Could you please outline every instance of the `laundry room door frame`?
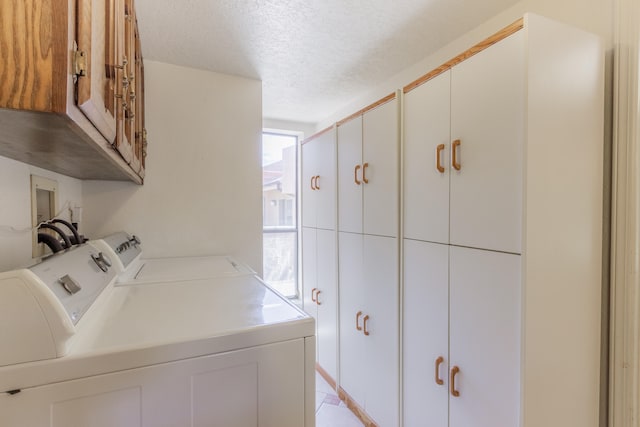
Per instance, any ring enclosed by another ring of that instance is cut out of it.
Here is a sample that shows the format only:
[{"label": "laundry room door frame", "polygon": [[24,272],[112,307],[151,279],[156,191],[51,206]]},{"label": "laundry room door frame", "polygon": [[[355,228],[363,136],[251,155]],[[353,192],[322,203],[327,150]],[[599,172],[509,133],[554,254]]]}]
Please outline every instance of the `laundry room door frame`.
[{"label": "laundry room door frame", "polygon": [[614,104],[612,165],[611,268],[609,375],[609,400],[608,427],[636,427],[640,419],[640,262],[640,125],[639,93],[640,81],[639,65],[640,55],[640,6],[636,0],[614,0],[614,59],[613,100]]}]

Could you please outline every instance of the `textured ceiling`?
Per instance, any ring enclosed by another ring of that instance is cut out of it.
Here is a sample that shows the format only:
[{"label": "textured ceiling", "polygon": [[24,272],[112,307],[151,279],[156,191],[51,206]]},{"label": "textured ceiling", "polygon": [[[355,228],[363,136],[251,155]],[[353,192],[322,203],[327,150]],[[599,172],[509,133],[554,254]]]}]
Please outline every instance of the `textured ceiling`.
[{"label": "textured ceiling", "polygon": [[258,79],[263,81],[263,116],[269,118],[314,123],[323,119],[365,91],[389,78],[513,4],[516,0],[135,0],[145,58],[185,66]]}]

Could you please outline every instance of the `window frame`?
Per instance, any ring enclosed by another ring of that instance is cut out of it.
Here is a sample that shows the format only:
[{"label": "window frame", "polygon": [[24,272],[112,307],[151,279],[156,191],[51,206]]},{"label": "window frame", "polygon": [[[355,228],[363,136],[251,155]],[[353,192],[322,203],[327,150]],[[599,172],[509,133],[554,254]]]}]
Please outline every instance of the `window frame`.
[{"label": "window frame", "polygon": [[[282,294],[287,298],[293,300],[300,300],[302,294],[301,291],[301,235],[300,231],[301,217],[301,201],[300,172],[301,174],[300,144],[304,137],[302,132],[288,130],[263,128],[261,135],[261,149],[264,150],[264,143],[263,139],[264,135],[284,136],[296,138],[294,143],[295,149],[295,213],[293,226],[265,226],[264,221],[264,196],[263,199],[263,222],[262,226],[263,242],[265,234],[278,233],[295,233],[295,270],[294,274],[295,280],[295,294],[291,295]],[[263,244],[263,272],[264,270],[264,242]]]}]

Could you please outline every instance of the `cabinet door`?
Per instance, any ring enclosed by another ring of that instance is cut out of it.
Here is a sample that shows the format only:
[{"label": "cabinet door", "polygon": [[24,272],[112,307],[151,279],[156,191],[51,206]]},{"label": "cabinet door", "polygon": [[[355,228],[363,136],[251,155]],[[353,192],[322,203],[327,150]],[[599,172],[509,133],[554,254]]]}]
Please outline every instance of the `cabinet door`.
[{"label": "cabinet door", "polygon": [[[455,379],[455,387],[459,392],[459,397],[450,396],[450,427],[493,427],[497,426],[514,427],[519,425],[520,379],[520,277],[521,271],[520,256],[516,255],[451,246],[450,251],[450,367],[457,366],[460,370]],[[553,348],[544,350],[553,353]]]},{"label": "cabinet door", "polygon": [[332,378],[337,379],[337,297],[336,238],[335,231],[317,229],[317,282],[319,291],[317,295],[317,326],[318,362]]},{"label": "cabinet door", "polygon": [[336,214],[336,137],[334,129],[323,134],[315,141],[318,146],[317,152],[318,160],[317,159],[318,169],[316,182],[317,192],[317,203],[316,207],[317,213],[317,227],[329,230],[335,230]]},{"label": "cabinet door", "polygon": [[124,30],[124,50],[127,60],[127,64],[124,69],[122,97],[123,113],[123,120],[120,122],[123,127],[124,138],[131,147],[131,155],[130,166],[138,173],[141,168],[141,158],[139,154],[139,150],[136,144],[136,124],[139,119],[136,100],[137,93],[136,89],[137,73],[137,51],[139,47],[136,40],[137,34],[137,20],[133,0],[124,0],[125,13]]},{"label": "cabinet door", "polygon": [[364,296],[367,302],[365,313],[370,317],[366,325],[366,331],[370,334],[365,336],[366,376],[366,386],[365,408],[367,412],[379,425],[387,427],[397,426],[399,422],[399,309],[398,242],[396,238],[364,235]]},{"label": "cabinet door", "polygon": [[130,427],[221,426],[228,427],[265,426],[272,427],[304,425],[305,411],[313,409],[313,404],[305,402],[305,376],[314,373],[305,371],[304,339],[297,339],[214,355],[193,358],[25,389],[16,395],[0,394],[0,422],[3,427],[45,426],[50,427],[106,427],[123,426]]},{"label": "cabinet door", "polygon": [[116,149],[129,164],[134,159],[132,141],[128,139],[125,126],[130,114],[128,109],[130,96],[129,91],[131,70],[130,69],[133,58],[128,56],[128,42],[126,36],[126,30],[127,14],[125,6],[126,0],[110,0],[114,2],[115,26],[115,37],[117,41],[116,50],[116,58],[122,65],[116,67],[115,73],[116,77]]},{"label": "cabinet door", "polygon": [[403,342],[404,426],[448,426],[448,314],[449,291],[448,276],[449,249],[447,245],[423,242],[404,239],[404,290],[403,321]]},{"label": "cabinet door", "polygon": [[121,65],[121,58],[117,56],[119,49],[116,35],[121,29],[116,27],[117,19],[116,0],[78,0],[77,9],[77,36],[78,50],[86,53],[87,68],[84,76],[79,76],[77,83],[77,103],[81,111],[93,124],[109,143],[114,144],[116,140],[116,65]]},{"label": "cabinet door", "polygon": [[524,128],[525,58],[523,44],[524,31],[510,36],[453,68],[451,78],[451,138],[461,142],[454,152],[461,170],[452,170],[450,200],[450,240],[452,244],[517,253],[521,252],[522,175]]},{"label": "cabinet door", "polygon": [[301,175],[302,199],[302,223],[303,227],[316,227],[317,221],[316,201],[317,199],[316,195],[317,191],[314,185],[314,178],[317,174],[318,147],[317,140],[312,140],[305,143],[301,146],[302,154],[302,171]]},{"label": "cabinet door", "polygon": [[364,352],[364,337],[362,327],[362,319],[364,315],[366,304],[364,293],[362,277],[363,249],[363,236],[359,234],[339,232],[339,290],[340,332],[339,336],[340,344],[340,386],[354,399],[363,405],[366,387],[365,365],[369,359],[369,355]]},{"label": "cabinet door", "polygon": [[144,66],[138,27],[136,21],[135,32],[136,50],[135,61],[136,65],[135,80],[135,110],[136,118],[135,122],[136,126],[135,137],[135,152],[140,161],[140,168],[138,173],[143,179],[145,175],[145,161],[147,149],[145,122],[144,70]]},{"label": "cabinet door", "polygon": [[426,241],[442,243],[449,243],[449,176],[450,172],[449,159],[450,135],[450,72],[448,71],[409,92],[404,99],[404,237]]},{"label": "cabinet door", "polygon": [[312,291],[318,288],[317,279],[317,241],[315,228],[302,227],[302,264],[303,308],[307,313],[317,319],[317,305],[312,299]]},{"label": "cabinet door", "polygon": [[363,209],[364,233],[383,236],[398,237],[398,185],[399,181],[398,148],[398,101],[395,99],[364,114],[363,119],[363,181],[369,181],[363,184]]},{"label": "cabinet door", "polygon": [[338,167],[338,226],[340,231],[358,233],[362,232],[362,149],[362,117],[360,116],[337,127]]}]

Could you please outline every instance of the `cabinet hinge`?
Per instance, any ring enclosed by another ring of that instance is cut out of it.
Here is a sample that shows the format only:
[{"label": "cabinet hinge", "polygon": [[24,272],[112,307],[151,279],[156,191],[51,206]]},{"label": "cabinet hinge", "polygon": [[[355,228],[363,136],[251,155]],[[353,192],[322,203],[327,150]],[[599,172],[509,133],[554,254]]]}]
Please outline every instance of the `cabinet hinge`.
[{"label": "cabinet hinge", "polygon": [[86,76],[87,66],[87,59],[86,52],[77,50],[73,51],[73,61],[72,66],[73,74],[77,76]]}]

